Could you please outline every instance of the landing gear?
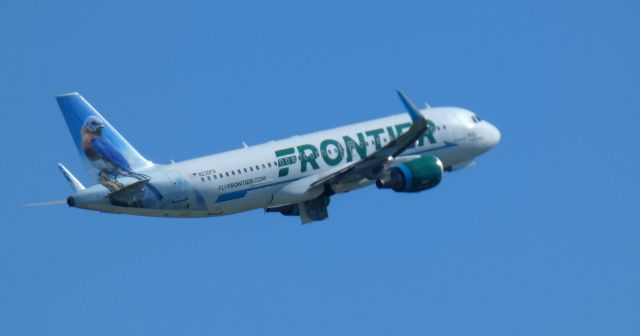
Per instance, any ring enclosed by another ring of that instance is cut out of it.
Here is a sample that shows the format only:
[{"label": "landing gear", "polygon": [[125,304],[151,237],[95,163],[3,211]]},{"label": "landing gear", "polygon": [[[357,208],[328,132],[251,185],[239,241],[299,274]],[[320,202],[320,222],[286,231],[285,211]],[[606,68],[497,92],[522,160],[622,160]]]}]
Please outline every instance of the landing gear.
[{"label": "landing gear", "polygon": [[316,221],[325,220],[328,216],[328,212],[327,208],[330,202],[330,197],[323,195],[315,199],[303,202],[268,208],[264,208],[266,212],[278,212],[286,216],[300,216],[302,224],[307,224]]}]

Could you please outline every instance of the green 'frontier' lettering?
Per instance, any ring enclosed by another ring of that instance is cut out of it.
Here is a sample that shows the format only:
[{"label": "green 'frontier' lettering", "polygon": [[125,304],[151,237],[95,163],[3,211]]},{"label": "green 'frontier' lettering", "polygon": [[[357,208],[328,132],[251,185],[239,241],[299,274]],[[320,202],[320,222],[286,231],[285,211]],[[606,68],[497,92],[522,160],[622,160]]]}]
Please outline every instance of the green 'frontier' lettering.
[{"label": "green 'frontier' lettering", "polygon": [[376,129],[367,131],[364,133],[368,136],[372,136],[374,139],[375,146],[376,150],[382,149],[380,148],[382,147],[381,144],[380,135],[384,133],[384,129],[380,128],[381,129]]},{"label": "green 'frontier' lettering", "polygon": [[280,150],[277,150],[275,153],[277,158],[281,158],[278,161],[278,166],[280,167],[279,172],[279,177],[283,177],[289,174],[289,168],[284,166],[294,163],[295,163],[295,156],[293,156],[289,157],[289,160],[283,160],[282,157],[295,154],[295,151],[293,147],[292,147]]},{"label": "green 'frontier' lettering", "polygon": [[366,156],[366,144],[363,133],[357,133],[357,136],[360,143],[356,143],[351,137],[347,136],[342,136],[345,143],[347,154],[347,162],[353,161],[353,150],[355,149],[361,159],[364,159]]},{"label": "green 'frontier' lettering", "polygon": [[[308,165],[311,165],[311,169],[315,170],[320,169],[317,159],[321,156],[326,164],[330,166],[336,166],[340,164],[345,156],[346,149],[346,162],[351,162],[355,160],[353,152],[355,151],[362,160],[366,158],[367,154],[367,140],[365,137],[373,137],[376,151],[383,148],[383,135],[388,134],[389,141],[393,141],[405,133],[412,125],[411,121],[399,124],[365,131],[356,134],[357,141],[347,135],[343,136],[344,146],[338,140],[330,139],[323,140],[320,144],[320,152],[315,145],[309,144],[305,144],[278,150],[275,152],[277,160],[277,166],[279,169],[279,178],[288,175],[290,171],[289,166],[294,165],[299,157],[301,173],[305,172],[309,169]],[[426,145],[425,137],[429,144],[436,144],[437,141],[434,135],[436,131],[437,127],[433,121],[427,119],[428,128],[416,141],[411,144],[409,148],[413,148]],[[296,148],[299,156],[294,155]]]},{"label": "green 'frontier' lettering", "polygon": [[[399,137],[406,131],[404,130],[406,130],[410,128],[412,124],[411,122],[409,122],[405,123],[399,124],[395,126],[398,138]],[[411,146],[408,147],[411,148],[415,147],[415,143],[412,143]]]},{"label": "green 'frontier' lettering", "polygon": [[395,126],[398,137],[402,135],[405,131],[406,130],[410,128],[412,124],[411,122],[409,122],[405,123],[399,124]]},{"label": "green 'frontier' lettering", "polygon": [[424,144],[424,138],[426,137],[429,141],[430,144],[434,144],[437,142],[433,134],[434,134],[435,130],[436,130],[436,126],[434,122],[430,120],[427,120],[428,126],[428,128],[426,132],[420,137],[418,146],[423,146]]},{"label": "green 'frontier' lettering", "polygon": [[[307,168],[307,164],[311,164],[311,165],[314,170],[319,169],[319,166],[315,159],[319,157],[318,149],[314,146],[310,144],[306,144],[297,146],[298,151],[300,155],[301,169],[302,173],[306,172]],[[307,154],[307,150],[311,152],[310,154]]]},{"label": "green 'frontier' lettering", "polygon": [[[418,146],[424,146],[425,142],[424,139],[425,137],[429,140],[429,144],[433,144],[437,143],[437,142],[434,136],[434,133],[436,129],[436,125],[431,120],[427,120],[428,125],[428,129],[419,137],[418,142]],[[402,123],[404,124],[399,124],[395,126],[398,136],[402,135],[405,131],[411,127],[412,123]],[[392,128],[388,127],[387,129],[391,135],[392,132]],[[408,148],[413,148],[417,145],[414,143]]]},{"label": "green 'frontier' lettering", "polygon": [[389,126],[388,128],[387,126],[387,131],[389,135],[391,141],[395,140],[396,138],[396,137],[393,127]]},{"label": "green 'frontier' lettering", "polygon": [[[342,160],[343,156],[341,148],[341,144],[337,141],[332,139],[328,139],[321,142],[320,148],[321,154],[324,160],[328,165],[333,166],[339,164]],[[331,146],[335,147],[336,157],[332,158],[329,156],[328,149]]]}]

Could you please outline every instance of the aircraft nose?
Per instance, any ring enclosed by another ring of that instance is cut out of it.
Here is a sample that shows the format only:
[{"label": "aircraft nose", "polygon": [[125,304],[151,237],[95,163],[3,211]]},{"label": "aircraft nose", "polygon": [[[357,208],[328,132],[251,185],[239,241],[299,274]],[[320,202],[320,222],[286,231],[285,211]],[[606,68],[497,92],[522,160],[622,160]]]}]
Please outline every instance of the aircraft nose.
[{"label": "aircraft nose", "polygon": [[492,148],[496,146],[499,142],[501,138],[501,134],[497,127],[487,122],[487,129],[485,137],[486,137],[486,145],[488,148]]}]

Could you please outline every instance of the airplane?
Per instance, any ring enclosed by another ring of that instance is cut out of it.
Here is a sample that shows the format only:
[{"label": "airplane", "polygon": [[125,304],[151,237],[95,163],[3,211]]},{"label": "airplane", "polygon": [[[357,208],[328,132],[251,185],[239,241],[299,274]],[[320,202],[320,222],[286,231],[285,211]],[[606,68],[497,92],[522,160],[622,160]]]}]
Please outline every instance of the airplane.
[{"label": "airplane", "polygon": [[427,107],[421,110],[399,89],[398,95],[405,109],[405,113],[252,146],[245,145],[239,149],[169,164],[157,164],[146,159],[79,94],[74,92],[56,96],[57,102],[77,148],[93,181],[92,186],[86,187],[62,164],[57,165],[74,191],[66,200],[67,206],[109,213],[164,217],[210,217],[228,215],[261,208],[266,212],[299,217],[302,224],[328,219],[328,206],[332,196],[375,184],[377,188],[402,193],[416,193],[433,188],[440,183],[445,173],[474,165],[476,157],[497,145],[501,136],[497,128],[469,110],[455,107]]}]

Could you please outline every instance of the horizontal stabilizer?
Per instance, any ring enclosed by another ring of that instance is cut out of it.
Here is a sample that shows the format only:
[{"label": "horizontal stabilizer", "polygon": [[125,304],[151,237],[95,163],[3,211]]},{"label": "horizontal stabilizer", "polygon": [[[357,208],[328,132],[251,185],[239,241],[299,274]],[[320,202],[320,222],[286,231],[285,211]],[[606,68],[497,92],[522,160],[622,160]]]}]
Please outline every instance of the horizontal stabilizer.
[{"label": "horizontal stabilizer", "polygon": [[77,192],[85,189],[85,188],[79,180],[61,163],[58,163],[58,167],[61,171],[66,180],[68,181],[71,186],[73,190]]}]

